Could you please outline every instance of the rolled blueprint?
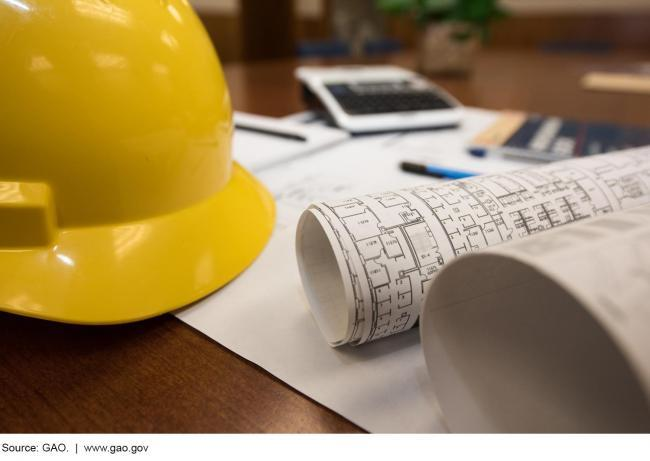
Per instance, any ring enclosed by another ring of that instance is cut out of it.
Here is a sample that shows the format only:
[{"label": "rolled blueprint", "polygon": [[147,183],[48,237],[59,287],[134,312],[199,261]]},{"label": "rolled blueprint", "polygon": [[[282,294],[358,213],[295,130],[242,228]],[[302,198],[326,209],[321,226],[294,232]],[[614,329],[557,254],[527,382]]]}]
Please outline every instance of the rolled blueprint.
[{"label": "rolled blueprint", "polygon": [[434,281],[426,297],[420,328],[424,353],[436,394],[451,430],[466,432],[650,432],[650,225],[650,205],[640,207],[592,219],[462,257],[448,265]]},{"label": "rolled blueprint", "polygon": [[640,205],[650,201],[650,147],[555,163],[507,173],[481,176],[453,182],[433,183],[414,188],[367,195],[348,199],[314,203],[302,215],[298,224],[296,242],[298,263],[303,284],[313,314],[326,340],[333,346],[345,344],[361,344],[410,329],[418,320],[425,292],[440,269],[457,256],[493,245],[523,237],[594,216]]}]

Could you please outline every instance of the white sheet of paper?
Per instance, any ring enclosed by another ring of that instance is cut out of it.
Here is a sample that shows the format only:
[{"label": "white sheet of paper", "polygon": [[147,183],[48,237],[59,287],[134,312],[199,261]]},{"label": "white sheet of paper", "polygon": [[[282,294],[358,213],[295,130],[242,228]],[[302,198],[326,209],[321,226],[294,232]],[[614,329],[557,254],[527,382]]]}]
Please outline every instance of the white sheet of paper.
[{"label": "white sheet of paper", "polygon": [[[234,281],[214,294],[176,315],[182,320],[243,357],[255,363],[296,389],[371,432],[439,432],[445,430],[426,372],[417,329],[356,348],[349,347],[331,348],[323,338],[310,313],[299,279],[294,251],[294,231],[300,213],[313,201],[333,199],[439,181],[399,171],[398,161],[418,159],[485,173],[511,170],[526,165],[519,162],[502,160],[495,156],[477,160],[465,153],[464,144],[497,117],[495,112],[469,109],[462,129],[400,134],[390,134],[353,138],[332,148],[267,169],[257,174],[275,196],[278,207],[278,225],[269,245],[255,263]],[[409,152],[411,144],[419,147]]]},{"label": "white sheet of paper", "polygon": [[347,139],[349,135],[344,131],[326,126],[304,125],[287,120],[240,112],[235,112],[234,119],[236,127],[233,139],[233,158],[246,168],[255,173],[274,166],[312,153],[318,150],[334,145]]},{"label": "white sheet of paper", "polygon": [[247,359],[259,365],[291,386],[371,432],[439,432],[444,430],[429,381],[421,349],[417,330],[361,348],[352,347],[333,349],[325,342],[311,316],[300,282],[295,262],[293,230],[286,229],[277,232],[258,260],[244,273],[216,294],[177,314],[180,319]]}]

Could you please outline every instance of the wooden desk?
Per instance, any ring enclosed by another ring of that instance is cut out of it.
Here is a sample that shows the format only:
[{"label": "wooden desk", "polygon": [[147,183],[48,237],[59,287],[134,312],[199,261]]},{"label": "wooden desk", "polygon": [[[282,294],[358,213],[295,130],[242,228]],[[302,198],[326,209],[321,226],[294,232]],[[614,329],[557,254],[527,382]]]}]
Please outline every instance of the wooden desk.
[{"label": "wooden desk", "polygon": [[[650,59],[650,54],[554,54],[521,50],[485,50],[478,57],[475,72],[466,78],[436,77],[435,81],[454,95],[465,105],[498,110],[515,109],[594,121],[606,121],[635,124],[650,125],[650,96],[619,93],[608,93],[585,91],[579,85],[580,78],[588,70]],[[225,69],[235,109],[268,115],[279,116],[303,110],[298,83],[293,76],[293,70],[300,62],[293,60],[283,60],[241,64],[228,64]],[[399,54],[388,58],[364,61],[368,63],[387,63],[414,69],[415,59],[412,54]],[[302,62],[309,65],[347,64],[356,62],[343,60],[311,60]]]},{"label": "wooden desk", "polygon": [[[57,324],[0,314],[0,432],[285,432],[355,432],[359,428],[293,390],[254,365],[244,360],[168,315],[131,325],[104,327],[83,327]],[[466,104],[496,109],[510,108],[596,120],[605,120],[650,125],[650,96],[595,93],[580,90],[578,83],[579,76],[590,67],[622,62],[626,59],[639,60],[644,56],[598,55],[548,55],[514,51],[506,52],[489,51],[481,54],[475,74],[466,79],[438,78],[439,83]],[[227,65],[226,70],[235,109],[277,116],[301,110],[298,87],[293,77],[296,60]],[[412,66],[413,56],[399,55],[387,60],[398,65]]]}]

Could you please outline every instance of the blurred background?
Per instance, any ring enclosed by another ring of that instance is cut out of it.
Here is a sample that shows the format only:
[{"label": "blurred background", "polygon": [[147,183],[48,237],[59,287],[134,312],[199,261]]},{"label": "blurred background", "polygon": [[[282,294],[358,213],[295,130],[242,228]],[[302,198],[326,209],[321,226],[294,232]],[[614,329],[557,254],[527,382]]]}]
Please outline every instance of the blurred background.
[{"label": "blurred background", "polygon": [[[347,57],[376,56],[399,51],[412,50],[417,54],[421,70],[435,72],[462,72],[472,65],[472,57],[483,48],[518,48],[543,50],[552,53],[607,53],[614,50],[645,51],[650,50],[650,0],[500,0],[382,0],[190,0],[200,15],[223,61],[249,61],[283,57]],[[438,55],[428,69],[425,55]]]}]

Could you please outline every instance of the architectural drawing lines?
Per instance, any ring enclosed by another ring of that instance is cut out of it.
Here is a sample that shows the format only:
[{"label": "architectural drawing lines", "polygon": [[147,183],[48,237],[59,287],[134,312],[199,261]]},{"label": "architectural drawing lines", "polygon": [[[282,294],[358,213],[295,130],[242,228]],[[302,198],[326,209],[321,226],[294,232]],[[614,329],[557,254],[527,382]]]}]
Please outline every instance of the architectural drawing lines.
[{"label": "architectural drawing lines", "polygon": [[346,251],[347,267],[341,268],[343,280],[352,286],[356,322],[352,342],[358,344],[411,328],[417,321],[422,301],[431,282],[443,265],[457,256],[511,240],[520,238],[600,214],[650,202],[650,152],[610,155],[607,161],[597,157],[551,164],[531,169],[426,185],[398,191],[392,191],[318,204],[313,209],[325,215],[330,231],[339,241],[331,243],[335,251]]}]

